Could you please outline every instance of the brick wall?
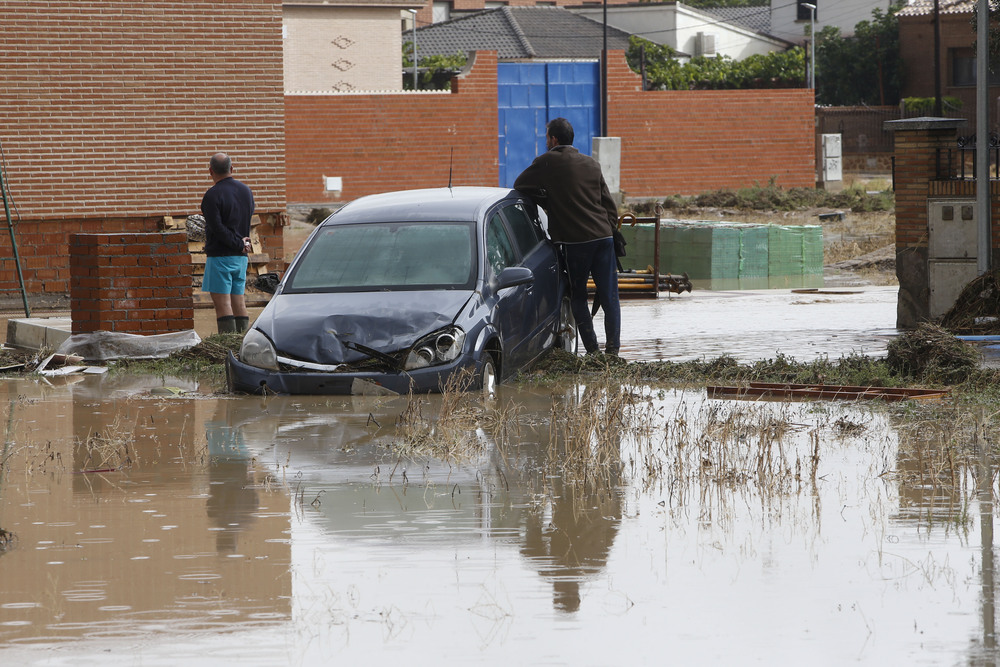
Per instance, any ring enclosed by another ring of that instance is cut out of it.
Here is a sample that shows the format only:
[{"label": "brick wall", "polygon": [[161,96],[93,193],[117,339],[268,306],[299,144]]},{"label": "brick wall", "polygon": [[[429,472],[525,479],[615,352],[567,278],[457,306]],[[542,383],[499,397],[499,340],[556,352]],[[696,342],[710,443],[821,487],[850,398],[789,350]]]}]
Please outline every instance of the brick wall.
[{"label": "brick wall", "polygon": [[[938,181],[937,152],[954,148],[958,131],[963,122],[953,119],[919,118],[889,122],[885,125],[895,133],[895,167],[894,172],[896,273],[899,283],[899,293],[897,301],[897,328],[911,328],[932,318],[931,288],[945,293],[955,285],[931,285],[928,198],[958,198],[975,201],[977,182],[961,180]],[[994,181],[991,185],[991,212],[992,262],[995,267],[997,260],[997,243],[1000,238],[1000,185]],[[970,248],[970,256],[975,256],[979,248]]]},{"label": "brick wall", "polygon": [[765,185],[773,176],[777,185],[784,187],[815,187],[814,108],[813,92],[807,89],[720,90],[698,91],[641,91],[641,78],[630,70],[621,51],[610,51],[608,61],[608,133],[622,138],[621,188],[629,196],[643,197],[698,193],[713,189],[746,187],[758,182]]},{"label": "brick wall", "polygon": [[[284,212],[284,135],[280,1],[135,0],[112,3],[82,0],[9,0],[3,4],[3,29],[0,33],[0,140],[28,291],[67,292],[69,233],[103,231],[154,231],[162,216],[184,217],[199,210],[201,196],[211,184],[207,171],[210,155],[222,149],[233,156],[237,176],[252,186],[260,214]],[[0,233],[0,267],[9,268],[12,252],[7,231]],[[0,275],[0,290],[16,287],[16,275],[4,269]],[[281,246],[266,251],[282,256]]]},{"label": "brick wall", "polygon": [[[934,23],[932,14],[918,16],[900,16],[899,21],[899,48],[906,75],[903,79],[901,97],[933,97],[935,93],[934,82]],[[954,86],[951,57],[957,51],[966,56],[974,56],[975,30],[971,22],[972,11],[956,13],[942,11],[940,18],[940,53],[941,95],[948,97],[958,97],[964,105],[958,113],[971,122],[960,131],[964,134],[973,134],[975,129],[976,89],[974,85]],[[990,86],[989,91],[991,122],[995,123],[998,113],[997,99],[1000,94],[1000,86]]]},{"label": "brick wall", "polygon": [[[451,93],[327,95],[287,95],[286,100],[287,196],[289,203],[319,205],[388,190],[447,185],[452,147],[454,151],[453,181],[454,185],[494,185],[498,183],[496,56],[494,52],[478,52],[470,70],[454,82]],[[639,77],[629,70],[622,51],[612,51],[609,60],[609,133],[622,138],[621,188],[631,197],[650,197],[697,193],[716,188],[738,188],[775,179],[782,187],[814,187],[815,181],[813,92],[806,89],[701,91],[642,91]],[[343,190],[339,196],[323,191],[323,176],[342,176]]]},{"label": "brick wall", "polygon": [[106,331],[148,335],[194,329],[192,283],[192,272],[186,232],[169,233],[71,234],[69,253],[71,269],[74,279],[70,292],[72,328],[73,334]]},{"label": "brick wall", "polygon": [[[450,92],[313,95],[288,95],[285,99],[288,202],[318,204],[346,200],[381,191],[447,186],[450,170],[453,185],[497,185],[499,174],[497,162],[497,60],[494,52],[477,52],[465,73],[454,81]],[[324,190],[323,177],[342,177],[343,189],[339,196]]]}]

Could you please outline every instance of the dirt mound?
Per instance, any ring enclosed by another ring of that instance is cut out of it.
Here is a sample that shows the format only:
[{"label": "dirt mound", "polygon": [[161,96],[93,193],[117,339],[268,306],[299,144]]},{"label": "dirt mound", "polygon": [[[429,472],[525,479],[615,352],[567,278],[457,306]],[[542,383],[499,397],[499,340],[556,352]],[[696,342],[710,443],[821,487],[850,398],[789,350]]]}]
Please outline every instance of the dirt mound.
[{"label": "dirt mound", "polygon": [[952,307],[941,319],[941,326],[954,334],[977,335],[987,335],[1000,334],[1000,271],[990,271],[971,281],[963,290]]},{"label": "dirt mound", "polygon": [[946,384],[958,384],[965,380],[978,368],[980,361],[980,354],[971,346],[958,339],[948,331],[936,325],[924,323],[914,330],[905,333],[895,339],[888,345],[886,361],[891,371],[896,375],[903,377],[911,377],[919,381]]}]

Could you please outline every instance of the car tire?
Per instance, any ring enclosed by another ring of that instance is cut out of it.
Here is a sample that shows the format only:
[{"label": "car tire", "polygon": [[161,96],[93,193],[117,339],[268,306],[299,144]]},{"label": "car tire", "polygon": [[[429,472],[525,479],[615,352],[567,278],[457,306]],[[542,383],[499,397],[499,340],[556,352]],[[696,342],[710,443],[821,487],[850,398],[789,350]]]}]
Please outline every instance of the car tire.
[{"label": "car tire", "polygon": [[482,365],[480,369],[477,385],[484,395],[488,397],[495,395],[498,382],[496,369],[497,367],[493,353],[487,351],[484,356]]},{"label": "car tire", "polygon": [[578,335],[576,323],[572,311],[571,303],[569,298],[565,297],[562,301],[559,313],[559,320],[557,324],[555,347],[575,355],[578,349]]}]

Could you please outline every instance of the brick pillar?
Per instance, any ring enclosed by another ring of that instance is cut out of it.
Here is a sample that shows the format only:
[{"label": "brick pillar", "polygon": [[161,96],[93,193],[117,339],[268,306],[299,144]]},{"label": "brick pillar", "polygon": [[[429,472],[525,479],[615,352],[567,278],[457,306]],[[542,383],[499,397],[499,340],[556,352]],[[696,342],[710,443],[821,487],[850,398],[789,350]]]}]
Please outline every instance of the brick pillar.
[{"label": "brick pillar", "polygon": [[928,211],[927,200],[931,190],[930,184],[937,179],[937,149],[955,148],[958,127],[966,122],[962,119],[930,118],[915,118],[884,122],[885,130],[894,132],[895,146],[895,162],[893,176],[895,195],[895,231],[896,273],[899,284],[896,327],[901,328],[913,328],[930,318],[930,290],[928,264]]},{"label": "brick pillar", "polygon": [[186,232],[166,233],[106,233],[70,235],[70,265],[72,334],[111,331],[147,335],[194,329],[194,314],[192,288],[192,267]]}]

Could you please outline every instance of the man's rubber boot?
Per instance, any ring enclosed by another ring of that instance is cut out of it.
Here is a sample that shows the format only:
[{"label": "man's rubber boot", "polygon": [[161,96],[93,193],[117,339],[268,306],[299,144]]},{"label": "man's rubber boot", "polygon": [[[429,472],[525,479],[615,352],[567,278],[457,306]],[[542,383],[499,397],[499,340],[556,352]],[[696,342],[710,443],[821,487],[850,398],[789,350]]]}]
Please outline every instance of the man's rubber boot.
[{"label": "man's rubber boot", "polygon": [[237,318],[231,315],[217,318],[218,333],[237,333]]},{"label": "man's rubber boot", "polygon": [[237,333],[244,333],[248,330],[249,322],[249,316],[235,316],[236,330]]}]

